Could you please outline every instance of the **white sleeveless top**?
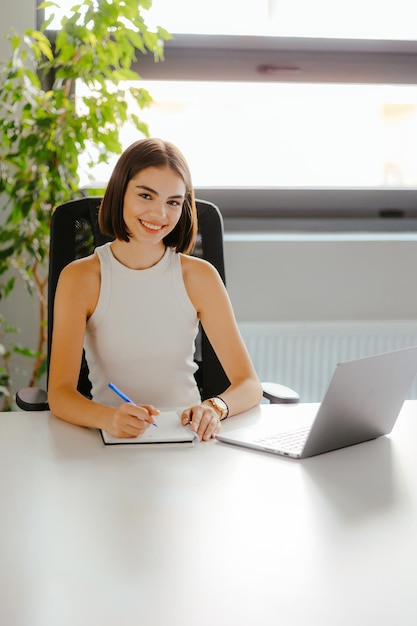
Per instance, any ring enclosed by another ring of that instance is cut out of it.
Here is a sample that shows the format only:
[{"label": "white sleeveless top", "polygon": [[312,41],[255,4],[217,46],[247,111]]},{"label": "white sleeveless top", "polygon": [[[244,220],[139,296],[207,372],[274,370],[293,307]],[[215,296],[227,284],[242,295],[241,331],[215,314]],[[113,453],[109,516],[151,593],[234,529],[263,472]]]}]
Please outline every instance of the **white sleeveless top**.
[{"label": "white sleeveless top", "polygon": [[192,406],[202,401],[193,375],[197,368],[194,361],[195,340],[198,329],[197,313],[187,294],[182,275],[180,257],[173,249],[168,247],[162,259],[148,270],[134,270],[126,267],[116,259],[108,243],[96,249],[101,268],[101,284],[99,298],[95,311],[88,321],[84,345],[92,386],[93,400],[115,407],[123,401],[107,386],[111,381],[136,403],[153,405],[160,410]]}]

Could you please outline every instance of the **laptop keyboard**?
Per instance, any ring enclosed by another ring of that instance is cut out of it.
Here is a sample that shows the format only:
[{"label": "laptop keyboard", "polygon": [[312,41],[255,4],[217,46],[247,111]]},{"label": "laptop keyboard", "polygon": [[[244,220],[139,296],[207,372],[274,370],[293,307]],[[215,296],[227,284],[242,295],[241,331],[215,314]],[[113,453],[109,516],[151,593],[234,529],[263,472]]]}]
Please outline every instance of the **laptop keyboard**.
[{"label": "laptop keyboard", "polygon": [[309,427],[286,432],[264,436],[256,440],[256,443],[267,446],[272,448],[293,451],[300,451],[303,447],[310,431],[310,427]]}]

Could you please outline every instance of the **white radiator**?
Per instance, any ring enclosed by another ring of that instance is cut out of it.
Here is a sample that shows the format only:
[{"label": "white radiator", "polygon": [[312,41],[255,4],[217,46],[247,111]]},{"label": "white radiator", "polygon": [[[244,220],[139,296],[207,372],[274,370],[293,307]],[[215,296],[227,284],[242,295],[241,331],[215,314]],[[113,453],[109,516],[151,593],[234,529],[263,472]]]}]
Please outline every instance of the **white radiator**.
[{"label": "white radiator", "polygon": [[[417,321],[320,321],[318,322],[240,322],[239,327],[260,379],[264,381],[275,381],[293,388],[299,393],[303,402],[316,402],[322,399],[335,367],[338,362],[400,348],[417,345]],[[417,378],[410,391],[409,398],[417,399]]]}]

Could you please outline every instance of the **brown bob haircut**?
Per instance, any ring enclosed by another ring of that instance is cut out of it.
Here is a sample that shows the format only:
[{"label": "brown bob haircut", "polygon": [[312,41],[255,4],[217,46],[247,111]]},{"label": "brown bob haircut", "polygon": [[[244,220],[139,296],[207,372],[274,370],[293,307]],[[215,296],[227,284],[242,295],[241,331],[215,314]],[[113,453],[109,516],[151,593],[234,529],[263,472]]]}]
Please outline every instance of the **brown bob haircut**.
[{"label": "brown bob haircut", "polygon": [[174,230],[163,239],[165,245],[173,248],[178,252],[189,253],[193,250],[197,234],[197,217],[194,194],[189,167],[182,153],[171,143],[156,138],[146,138],[138,141],[129,146],[120,157],[112,173],[101,203],[99,213],[99,226],[103,234],[128,242],[130,237],[123,218],[124,198],[129,181],[141,171],[150,167],[159,168],[168,167],[182,178],[186,188],[184,201],[180,218]]}]

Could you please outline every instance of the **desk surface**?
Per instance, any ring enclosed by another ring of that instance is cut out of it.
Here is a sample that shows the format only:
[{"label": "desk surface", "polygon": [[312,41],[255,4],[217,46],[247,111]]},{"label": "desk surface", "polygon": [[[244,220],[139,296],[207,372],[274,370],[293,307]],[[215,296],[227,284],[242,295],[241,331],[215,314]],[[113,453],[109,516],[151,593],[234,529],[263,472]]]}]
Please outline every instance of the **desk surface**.
[{"label": "desk surface", "polygon": [[[242,626],[274,626],[278,624],[319,626],[388,625],[414,626],[417,622],[417,402],[407,402],[391,435],[368,443],[300,461],[234,447],[214,441],[194,447],[138,446],[105,447],[97,432],[67,424],[46,413],[0,413],[0,485],[1,527],[0,550],[0,624],[11,626],[204,626],[238,624]],[[277,419],[274,406],[265,406],[224,422],[224,430],[258,419]]]}]

